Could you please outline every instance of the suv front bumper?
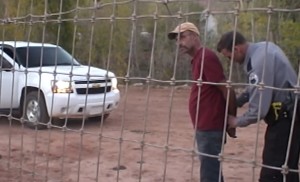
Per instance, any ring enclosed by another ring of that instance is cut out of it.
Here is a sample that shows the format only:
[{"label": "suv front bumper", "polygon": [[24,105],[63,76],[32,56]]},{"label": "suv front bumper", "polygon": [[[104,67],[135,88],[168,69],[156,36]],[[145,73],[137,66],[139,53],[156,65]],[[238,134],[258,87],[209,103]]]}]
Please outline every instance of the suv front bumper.
[{"label": "suv front bumper", "polygon": [[78,118],[100,116],[109,113],[118,107],[120,96],[119,90],[114,90],[105,94],[98,94],[80,95],[75,93],[67,94],[50,94],[46,96],[46,103],[49,116],[56,118]]}]

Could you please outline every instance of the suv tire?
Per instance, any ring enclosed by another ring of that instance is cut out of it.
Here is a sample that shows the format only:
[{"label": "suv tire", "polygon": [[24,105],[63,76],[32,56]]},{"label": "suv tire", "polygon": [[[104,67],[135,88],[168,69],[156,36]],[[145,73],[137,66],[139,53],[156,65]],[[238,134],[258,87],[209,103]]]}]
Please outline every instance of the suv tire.
[{"label": "suv tire", "polygon": [[[45,129],[47,128],[47,124],[49,121],[49,117],[46,106],[45,100],[43,94],[38,92],[39,91],[32,91],[27,94],[26,99],[24,103],[25,105],[25,109],[23,113],[24,119],[26,120],[25,123],[26,126],[33,129]],[[39,94],[39,98],[38,100],[38,96]]]}]

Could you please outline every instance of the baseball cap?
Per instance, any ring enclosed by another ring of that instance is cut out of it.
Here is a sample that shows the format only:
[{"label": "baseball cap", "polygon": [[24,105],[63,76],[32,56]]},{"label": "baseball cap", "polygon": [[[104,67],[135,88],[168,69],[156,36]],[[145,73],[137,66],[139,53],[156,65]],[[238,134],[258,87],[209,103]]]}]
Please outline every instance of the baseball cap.
[{"label": "baseball cap", "polygon": [[168,37],[170,40],[175,39],[178,34],[189,30],[190,31],[194,32],[199,35],[200,35],[198,28],[192,23],[188,22],[184,22],[186,23],[183,23],[177,26],[174,30],[169,33],[168,32]]}]

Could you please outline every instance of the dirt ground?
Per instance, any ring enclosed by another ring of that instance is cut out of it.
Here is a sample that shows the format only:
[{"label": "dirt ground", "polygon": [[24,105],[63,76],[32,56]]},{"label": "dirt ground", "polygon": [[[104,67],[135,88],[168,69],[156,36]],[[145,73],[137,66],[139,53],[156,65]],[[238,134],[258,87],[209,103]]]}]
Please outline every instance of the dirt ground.
[{"label": "dirt ground", "polygon": [[[193,154],[193,129],[189,117],[187,108],[189,92],[189,87],[181,87],[173,90],[169,87],[165,88],[151,88],[130,86],[126,91],[125,87],[120,87],[122,99],[119,106],[104,123],[93,121],[69,120],[66,129],[55,127],[51,129],[38,131],[22,127],[18,120],[10,122],[3,116],[0,123],[0,182],[24,181],[71,182],[75,181],[86,182],[98,181],[105,182],[132,182],[136,181],[151,182],[194,182],[199,181],[199,164],[198,157]],[[259,125],[254,125],[238,130],[238,139],[229,138],[224,148],[223,163],[222,163],[225,182],[243,182],[256,181],[260,168],[254,168],[255,163],[259,164],[261,160],[261,152],[263,144],[263,135],[265,127],[263,122]],[[238,113],[241,114],[245,108],[241,108]]]}]

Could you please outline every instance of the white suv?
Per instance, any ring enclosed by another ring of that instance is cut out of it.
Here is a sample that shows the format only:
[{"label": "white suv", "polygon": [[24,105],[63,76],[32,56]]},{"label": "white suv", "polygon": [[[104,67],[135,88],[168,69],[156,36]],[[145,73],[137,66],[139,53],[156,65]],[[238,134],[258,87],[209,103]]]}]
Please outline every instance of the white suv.
[{"label": "white suv", "polygon": [[120,94],[117,88],[117,80],[114,73],[99,68],[82,65],[72,56],[61,47],[53,44],[14,41],[5,41],[0,43],[0,110],[18,110],[24,118],[25,123],[28,127],[40,129],[46,128],[51,122],[51,118],[57,118],[61,119],[66,118],[79,118],[102,117],[105,119],[118,105],[120,98]]}]

